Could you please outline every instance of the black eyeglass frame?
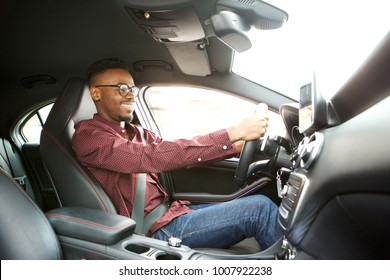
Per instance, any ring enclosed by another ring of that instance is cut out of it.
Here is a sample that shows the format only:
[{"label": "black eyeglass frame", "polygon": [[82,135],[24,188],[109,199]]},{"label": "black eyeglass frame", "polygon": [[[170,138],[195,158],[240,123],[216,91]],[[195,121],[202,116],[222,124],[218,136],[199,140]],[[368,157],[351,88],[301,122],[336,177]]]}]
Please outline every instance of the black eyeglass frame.
[{"label": "black eyeglass frame", "polygon": [[137,97],[139,93],[139,88],[135,86],[130,86],[125,83],[119,83],[116,85],[96,85],[94,86],[98,88],[101,87],[117,87],[120,95],[123,97],[127,97],[130,92],[135,96],[133,97]]}]

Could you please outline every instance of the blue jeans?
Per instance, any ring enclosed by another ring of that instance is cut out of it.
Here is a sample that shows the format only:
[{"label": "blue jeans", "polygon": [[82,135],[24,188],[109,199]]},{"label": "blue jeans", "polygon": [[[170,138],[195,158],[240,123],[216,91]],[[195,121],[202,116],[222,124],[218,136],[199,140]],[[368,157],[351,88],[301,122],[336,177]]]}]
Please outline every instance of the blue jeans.
[{"label": "blue jeans", "polygon": [[227,248],[241,241],[246,238],[255,237],[262,249],[266,249],[277,241],[282,235],[278,220],[278,207],[268,198],[262,195],[252,195],[233,200],[228,202],[212,204],[190,205],[188,207],[194,210],[173,220],[154,234],[154,238],[167,241],[170,236],[178,237],[182,240],[182,244],[194,248]]}]

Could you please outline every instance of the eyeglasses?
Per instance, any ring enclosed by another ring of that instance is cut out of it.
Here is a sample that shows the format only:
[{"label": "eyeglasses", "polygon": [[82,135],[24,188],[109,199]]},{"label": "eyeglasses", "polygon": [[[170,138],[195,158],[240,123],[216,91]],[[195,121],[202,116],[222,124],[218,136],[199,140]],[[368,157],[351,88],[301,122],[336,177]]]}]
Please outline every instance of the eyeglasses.
[{"label": "eyeglasses", "polygon": [[120,95],[124,97],[126,97],[130,92],[135,96],[133,97],[137,97],[137,96],[139,92],[139,88],[135,86],[130,87],[130,86],[124,83],[120,83],[116,85],[97,85],[94,87],[117,87]]}]

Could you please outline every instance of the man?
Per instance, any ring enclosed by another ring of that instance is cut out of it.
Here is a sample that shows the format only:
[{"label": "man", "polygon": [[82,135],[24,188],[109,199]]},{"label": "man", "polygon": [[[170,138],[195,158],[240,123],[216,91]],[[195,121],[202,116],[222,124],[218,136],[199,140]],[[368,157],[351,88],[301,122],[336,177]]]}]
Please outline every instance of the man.
[{"label": "man", "polygon": [[126,64],[117,58],[100,60],[90,66],[87,72],[87,81],[97,112],[92,119],[81,121],[76,128],[73,138],[73,146],[78,158],[91,172],[101,185],[113,202],[119,214],[133,218],[136,192],[138,181],[142,182],[140,173],[146,173],[143,216],[145,220],[164,206],[163,211],[143,232],[148,236],[163,240],[173,236],[182,239],[183,244],[192,247],[205,247],[226,248],[248,237],[255,237],[259,244],[264,249],[273,244],[282,235],[277,220],[278,208],[270,199],[261,195],[248,196],[224,203],[200,205],[192,205],[187,201],[174,201],[167,207],[168,196],[159,181],[156,173],[221,160],[237,154],[241,150],[243,141],[255,139],[263,135],[268,125],[268,115],[253,114],[234,126],[205,135],[198,136],[191,139],[164,140],[145,128],[141,130],[131,123],[138,90]]}]

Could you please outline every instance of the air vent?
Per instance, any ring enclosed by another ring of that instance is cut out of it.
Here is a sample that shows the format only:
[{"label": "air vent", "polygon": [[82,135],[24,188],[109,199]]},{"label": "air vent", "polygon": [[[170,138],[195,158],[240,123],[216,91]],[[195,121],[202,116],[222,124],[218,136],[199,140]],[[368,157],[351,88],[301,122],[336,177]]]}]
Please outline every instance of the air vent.
[{"label": "air vent", "polygon": [[321,133],[316,132],[309,137],[305,144],[302,148],[300,154],[300,164],[303,169],[308,170],[312,166],[319,155],[323,146],[324,138],[323,134]]},{"label": "air vent", "polygon": [[303,191],[306,187],[308,182],[307,178],[303,175],[296,173],[291,173],[291,174],[287,183],[287,192],[283,199],[279,207],[279,222],[283,229],[286,230],[290,227],[293,222],[295,210],[296,210],[300,197]]},{"label": "air vent", "polygon": [[239,4],[248,5],[253,5],[255,2],[255,0],[239,0],[237,1]]}]

